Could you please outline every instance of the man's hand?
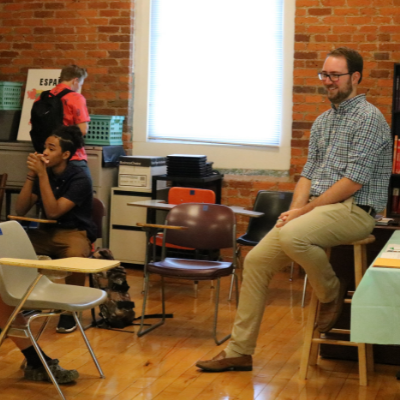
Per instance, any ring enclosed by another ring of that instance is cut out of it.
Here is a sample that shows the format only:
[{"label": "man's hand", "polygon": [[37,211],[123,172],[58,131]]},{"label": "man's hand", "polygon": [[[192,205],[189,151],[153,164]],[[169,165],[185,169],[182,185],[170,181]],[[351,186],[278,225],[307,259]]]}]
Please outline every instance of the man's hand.
[{"label": "man's hand", "polygon": [[29,170],[36,176],[40,176],[44,174],[46,174],[46,166],[48,163],[48,159],[47,161],[43,155],[44,154],[38,154],[37,152],[29,154],[27,161],[27,165]]},{"label": "man's hand", "polygon": [[304,214],[305,212],[301,209],[303,208],[297,208],[299,209],[294,209],[284,212],[279,216],[276,226],[277,227],[279,228],[282,227],[292,220]]}]

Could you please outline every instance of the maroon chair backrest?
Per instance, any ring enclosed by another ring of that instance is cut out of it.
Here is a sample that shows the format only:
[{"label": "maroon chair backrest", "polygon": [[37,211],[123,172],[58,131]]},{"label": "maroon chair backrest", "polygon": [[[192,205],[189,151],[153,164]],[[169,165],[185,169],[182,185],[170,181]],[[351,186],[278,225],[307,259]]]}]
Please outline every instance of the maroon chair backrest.
[{"label": "maroon chair backrest", "polygon": [[100,199],[93,197],[92,208],[92,219],[96,227],[96,238],[102,238],[102,220],[106,213],[105,207],[103,203]]},{"label": "maroon chair backrest", "polygon": [[233,212],[229,207],[221,205],[211,204],[186,203],[177,206],[170,210],[166,218],[166,225],[187,226],[188,230],[166,230],[166,242],[181,246],[205,250],[228,248],[234,247],[236,238],[235,237],[236,226],[235,225],[235,216]]}]

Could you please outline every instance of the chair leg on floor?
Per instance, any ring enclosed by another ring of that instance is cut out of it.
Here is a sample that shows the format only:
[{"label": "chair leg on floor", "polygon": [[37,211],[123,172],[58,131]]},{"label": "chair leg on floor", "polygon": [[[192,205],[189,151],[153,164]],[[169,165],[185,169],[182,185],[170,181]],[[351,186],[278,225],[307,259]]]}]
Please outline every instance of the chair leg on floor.
[{"label": "chair leg on floor", "polygon": [[231,301],[232,297],[233,288],[235,279],[235,270],[233,270],[233,273],[231,279],[229,292],[228,301]]},{"label": "chair leg on floor", "polygon": [[105,379],[105,376],[95,355],[89,342],[82,326],[77,312],[73,312],[73,315],[75,320],[84,340],[86,345],[99,373],[101,378]]},{"label": "chair leg on floor", "polygon": [[147,299],[149,288],[149,276],[150,275],[146,274],[145,281],[145,289],[143,301],[142,312],[140,326],[138,333],[137,332],[138,337],[140,337],[155,329],[156,328],[161,325],[164,324],[166,316],[165,311],[165,298],[164,283],[164,279],[165,278],[161,277],[161,284],[162,306],[162,320],[157,323],[152,325],[148,328],[147,329],[143,329],[144,327],[144,323],[146,307]]},{"label": "chair leg on floor", "polygon": [[[44,321],[39,330],[37,333],[35,338],[36,342],[38,342],[42,334],[47,326],[47,325],[49,321],[49,317],[45,317]],[[21,369],[24,369],[26,365],[26,360],[25,358],[21,364]]]},{"label": "chair leg on floor", "polygon": [[[302,356],[300,365],[299,378],[303,380],[307,379],[307,372],[311,357],[314,358],[315,354],[315,349],[312,342],[313,337],[313,333],[315,329],[315,324],[318,304],[318,300],[315,294],[313,293],[309,307],[308,316],[305,332],[305,340],[304,340]],[[316,354],[318,354],[318,345]]]},{"label": "chair leg on floor", "polygon": [[37,354],[39,357],[51,381],[55,387],[58,393],[63,400],[66,400],[65,396],[61,390],[59,385],[55,378],[46,361],[36,341],[30,328],[30,325],[31,319],[29,319],[27,325],[27,330],[28,335],[30,338],[31,342],[35,349]]},{"label": "chair leg on floor", "polygon": [[218,310],[219,302],[220,282],[220,278],[218,278],[217,281],[216,293],[215,302],[214,324],[213,327],[213,334],[214,340],[217,345],[220,345],[231,337],[231,333],[220,340],[217,339],[217,330]]},{"label": "chair leg on floor", "polygon": [[304,308],[305,304],[305,298],[306,294],[307,282],[308,278],[306,273],[304,280],[303,289],[302,300],[301,307]]}]

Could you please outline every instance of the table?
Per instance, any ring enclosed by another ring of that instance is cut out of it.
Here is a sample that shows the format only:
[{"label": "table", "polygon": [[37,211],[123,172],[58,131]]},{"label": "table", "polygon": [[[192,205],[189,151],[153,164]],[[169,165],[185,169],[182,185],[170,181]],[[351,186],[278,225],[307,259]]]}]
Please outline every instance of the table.
[{"label": "table", "polygon": [[[398,345],[400,342],[400,269],[394,268],[384,268],[371,266],[366,272],[353,297],[351,308],[351,341],[365,343]],[[379,254],[377,258],[386,250],[389,244],[400,244],[400,231],[396,229],[386,244]]]},{"label": "table", "polygon": [[14,310],[2,331],[0,334],[0,343],[1,343],[9,327],[12,323],[14,319],[23,307],[24,304],[42,277],[48,271],[76,272],[85,273],[96,273],[104,271],[120,265],[120,262],[116,260],[102,260],[78,257],[73,257],[69,258],[52,260],[38,260],[10,258],[0,258],[0,265],[7,265],[19,267],[26,267],[38,269],[38,275],[29,287],[22,298],[20,303]]},{"label": "table", "polygon": [[[164,202],[164,200],[143,200],[145,201],[132,202],[126,203],[130,206],[136,206],[145,207],[149,209],[169,210],[176,206],[176,204],[169,204]],[[265,213],[250,210],[246,210],[245,208],[237,206],[228,206],[235,214],[240,215],[251,217],[260,217]]]}]

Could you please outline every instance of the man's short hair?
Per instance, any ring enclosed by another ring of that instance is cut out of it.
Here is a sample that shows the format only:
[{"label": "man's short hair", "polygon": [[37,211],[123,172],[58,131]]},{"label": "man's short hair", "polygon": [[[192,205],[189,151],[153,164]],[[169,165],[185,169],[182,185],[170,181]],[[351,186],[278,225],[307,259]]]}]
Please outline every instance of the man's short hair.
[{"label": "man's short hair", "polygon": [[70,81],[75,78],[77,78],[80,80],[85,79],[88,75],[86,69],[78,67],[77,65],[70,65],[68,66],[63,68],[61,72],[60,79],[61,82],[66,81]]},{"label": "man's short hair", "polygon": [[361,55],[356,50],[346,47],[340,47],[328,53],[327,57],[331,56],[334,57],[342,57],[346,59],[348,69],[349,73],[360,72],[360,77],[358,83],[360,83],[362,79],[363,63],[363,59]]}]

